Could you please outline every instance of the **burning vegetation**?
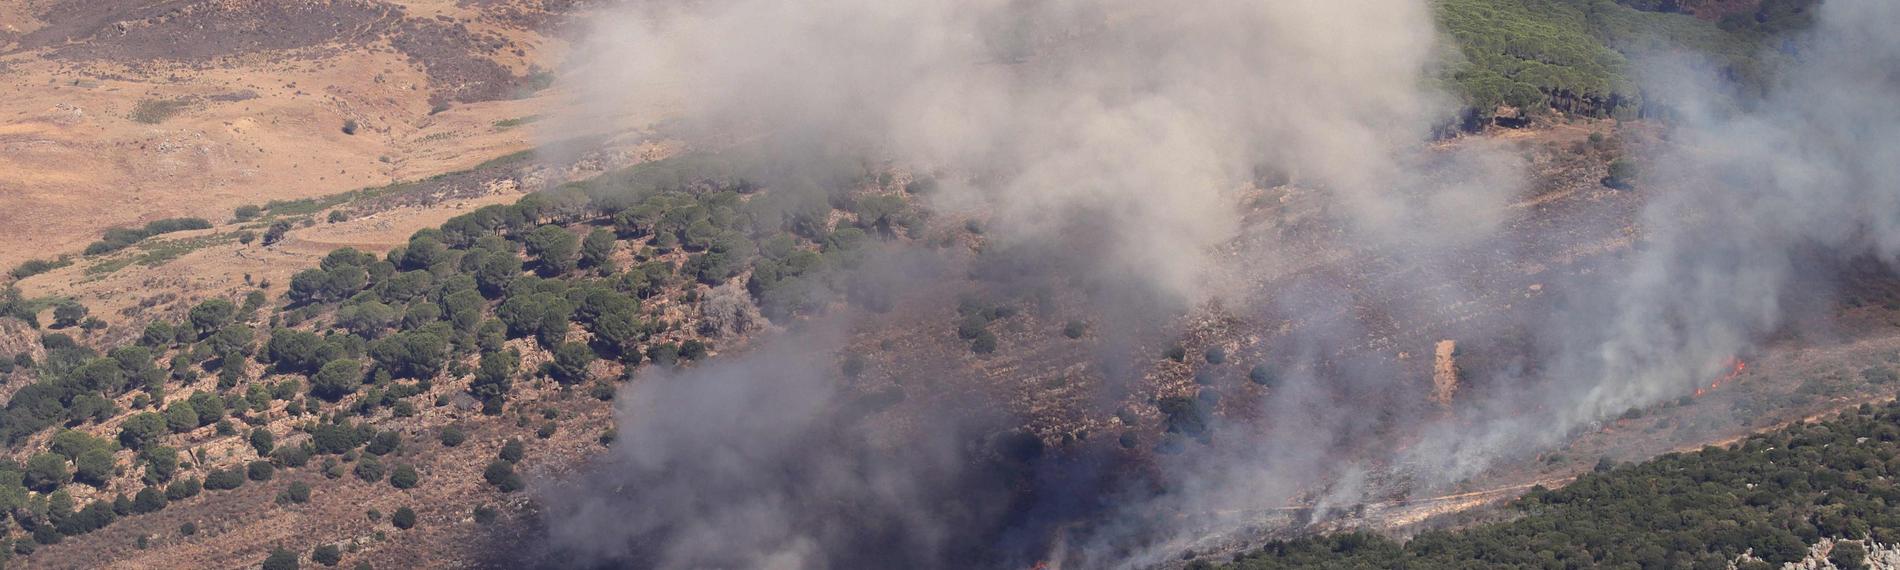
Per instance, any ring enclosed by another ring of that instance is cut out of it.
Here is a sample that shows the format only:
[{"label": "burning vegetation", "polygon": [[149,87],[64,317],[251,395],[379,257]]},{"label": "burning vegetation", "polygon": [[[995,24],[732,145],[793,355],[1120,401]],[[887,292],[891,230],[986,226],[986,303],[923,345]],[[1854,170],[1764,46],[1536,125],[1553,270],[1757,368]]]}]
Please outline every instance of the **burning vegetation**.
[{"label": "burning vegetation", "polygon": [[[1815,147],[1896,127],[1892,110],[1826,92],[1760,93],[1743,119],[1703,110],[1695,87],[1628,85],[1630,21],[1694,25],[1605,3],[1588,11],[1557,1],[1548,13],[1616,20],[1540,37],[1539,10],[1486,11],[1482,2],[1299,3],[1222,1],[1191,12],[1129,0],[1069,4],[730,0],[657,11],[646,5],[603,9],[575,48],[573,108],[547,125],[604,121],[626,108],[679,107],[685,115],[663,127],[692,151],[463,212],[385,252],[338,248],[282,284],[181,305],[118,344],[87,334],[86,307],[63,303],[3,373],[26,375],[0,419],[18,464],[0,467],[0,495],[20,527],[5,533],[29,560],[121,561],[67,556],[104,536],[189,545],[198,531],[152,532],[154,522],[270,496],[279,511],[375,508],[357,534],[396,532],[411,544],[495,544],[470,564],[660,567],[1154,567],[1275,539],[1235,564],[1267,568],[1325,564],[1676,565],[1783,561],[1821,538],[1884,540],[1896,522],[1878,512],[1878,484],[1828,507],[1844,480],[1884,481],[1895,411],[1866,408],[1826,428],[1798,426],[1731,446],[1620,469],[1605,451],[1578,463],[1550,457],[1615,448],[1610,435],[1715,429],[1648,412],[1702,406],[1700,419],[1745,410],[1737,386],[1763,343],[1833,309],[1792,277],[1811,252],[1892,260],[1884,151],[1858,150],[1811,165],[1753,145],[1784,138]],[[1531,489],[1517,521],[1395,542],[1363,533],[1280,541],[1296,530],[1339,530],[1385,516],[1402,526],[1576,475],[1592,459],[1602,467],[1562,490]],[[217,531],[249,540],[206,561],[275,565],[358,562],[362,536],[326,535],[290,550],[270,514],[219,516]],[[1570,114],[1629,118],[1653,108],[1681,115],[1666,137],[1640,125],[1458,139],[1456,125],[1482,132],[1502,104],[1519,127]],[[1805,78],[1822,85],[1885,67],[1821,35]],[[1898,9],[1842,0],[1823,28],[1863,42],[1866,22],[1893,22]],[[1598,54],[1548,75],[1516,72],[1532,53]],[[1851,122],[1807,115],[1804,94],[1848,108],[1887,109]],[[1464,50],[1451,93],[1432,88],[1445,49]],[[7,295],[0,313],[36,325],[42,302]],[[486,101],[495,92],[448,90],[439,100]],[[284,244],[290,221],[272,220],[268,245]],[[1635,505],[1668,506],[1668,518],[1633,514]],[[437,561],[384,544],[413,566]],[[147,236],[107,236],[116,251]],[[484,44],[479,30],[437,31]]]}]

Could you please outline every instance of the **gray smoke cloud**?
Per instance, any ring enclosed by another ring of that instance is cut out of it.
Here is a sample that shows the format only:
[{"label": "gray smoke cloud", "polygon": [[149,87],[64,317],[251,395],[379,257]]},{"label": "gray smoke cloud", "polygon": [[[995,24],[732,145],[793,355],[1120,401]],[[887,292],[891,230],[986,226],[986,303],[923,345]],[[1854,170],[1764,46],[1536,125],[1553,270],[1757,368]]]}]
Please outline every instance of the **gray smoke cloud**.
[{"label": "gray smoke cloud", "polygon": [[1728,371],[1735,359],[1790,322],[1825,311],[1833,276],[1817,273],[1869,256],[1891,267],[1900,251],[1900,113],[1887,101],[1900,82],[1900,40],[1886,30],[1900,20],[1900,5],[1869,0],[1832,0],[1819,5],[1815,28],[1789,44],[1792,61],[1761,100],[1749,99],[1711,71],[1716,67],[1682,53],[1660,53],[1642,59],[1645,95],[1667,110],[1668,146],[1644,159],[1647,202],[1639,220],[1641,238],[1634,253],[1606,267],[1602,278],[1574,282],[1575,303],[1549,316],[1536,332],[1554,388],[1490,403],[1499,409],[1535,405],[1550,413],[1534,418],[1499,413],[1479,429],[1435,437],[1412,458],[1439,467],[1451,477],[1473,474],[1501,449],[1553,443],[1570,429],[1626,410],[1677,397]]},{"label": "gray smoke cloud", "polygon": [[983,213],[1005,242],[1057,242],[1076,225],[1112,228],[1096,268],[1191,303],[1211,296],[1205,251],[1236,236],[1240,212],[1234,194],[1268,170],[1329,191],[1358,231],[1397,242],[1475,236],[1496,224],[1494,209],[1516,189],[1491,157],[1469,162],[1489,180],[1423,181],[1411,175],[1421,142],[1455,110],[1454,100],[1426,86],[1437,48],[1428,5],[1416,0],[1210,2],[1189,10],[1129,0],[925,2],[730,0],[646,7],[609,17],[578,51],[585,56],[570,75],[583,78],[580,107],[610,114],[628,109],[677,108],[685,119],[672,131],[700,141],[772,134],[783,153],[821,147],[950,174],[934,206],[949,213]]},{"label": "gray smoke cloud", "polygon": [[[1437,421],[1383,339],[1389,326],[1358,311],[1371,295],[1397,323],[1479,301],[1485,293],[1455,268],[1464,257],[1529,255],[1498,248],[1524,180],[1516,157],[1491,143],[1427,144],[1456,106],[1430,84],[1440,50],[1427,1],[1207,1],[1189,9],[1130,0],[804,1],[729,0],[631,7],[601,16],[568,74],[581,84],[570,123],[598,122],[658,108],[679,118],[657,127],[706,148],[760,141],[783,163],[842,156],[943,174],[935,211],[985,218],[996,248],[1022,247],[1027,265],[1138,290],[1165,314],[1221,299],[1297,324],[1268,354],[1287,374],[1268,399],[1225,404],[1265,419],[1222,427],[1220,442],[1155,460],[1151,480],[1117,481],[1116,465],[1096,457],[1044,458],[995,440],[1014,420],[978,402],[942,408],[900,441],[874,436],[832,361],[845,335],[805,333],[681,372],[649,372],[623,393],[618,443],[595,474],[549,496],[552,543],[577,562],[630,561],[653,568],[737,567],[1010,566],[1049,556],[1087,568],[1153,565],[1305,494],[1325,505],[1363,501],[1381,464],[1408,465],[1425,484],[1455,481],[1610,414],[1683,394],[1787,318],[1784,303],[1799,257],[1812,248],[1892,259],[1900,245],[1895,109],[1881,100],[1894,89],[1898,47],[1878,29],[1900,9],[1878,1],[1829,1],[1799,64],[1767,100],[1747,107],[1713,104],[1720,82],[1684,82],[1676,71],[1650,89],[1682,111],[1669,155],[1654,157],[1638,250],[1587,275],[1551,284],[1568,302],[1520,324],[1539,366],[1483,369],[1492,391],[1461,405],[1462,422]],[[1242,193],[1281,176],[1320,200],[1321,221],[1295,245],[1243,227]],[[1350,276],[1309,276],[1317,258],[1338,253],[1396,265],[1395,277],[1363,286]],[[1409,447],[1372,455],[1347,451],[1392,432],[1418,433]],[[1127,352],[1103,351],[1107,368],[1141,371]],[[1112,325],[1155,333],[1152,310]],[[1218,249],[1239,241],[1244,259],[1220,261]],[[766,180],[772,192],[798,192],[809,184]],[[1095,307],[1105,313],[1131,310],[1120,296]]]},{"label": "gray smoke cloud", "polygon": [[[1133,0],[924,2],[731,0],[642,6],[604,15],[566,76],[581,84],[568,124],[592,124],[659,108],[678,114],[659,128],[703,148],[756,145],[787,174],[764,182],[776,193],[812,191],[810,165],[841,157],[944,174],[930,206],[941,214],[984,218],[992,250],[1017,252],[1015,265],[1094,285],[1108,348],[1101,352],[1118,388],[1140,377],[1128,349],[1188,306],[1245,293],[1251,275],[1276,275],[1304,266],[1297,250],[1254,249],[1243,273],[1215,264],[1215,249],[1240,236],[1244,191],[1280,179],[1324,196],[1326,222],[1340,248],[1389,247],[1418,251],[1451,248],[1489,235],[1503,219],[1503,205],[1522,185],[1512,157],[1486,144],[1427,149],[1435,129],[1452,122],[1457,103],[1430,85],[1440,48],[1427,2],[1415,0],[1209,2],[1188,10]],[[727,358],[700,369],[639,379],[626,399],[689,411],[627,409],[619,430],[628,437],[582,493],[578,505],[556,498],[555,541],[585,559],[640,560],[654,567],[842,567],[865,556],[871,528],[890,527],[917,567],[955,565],[935,544],[951,541],[990,564],[1029,564],[1054,529],[1094,514],[1145,517],[1285,503],[1288,496],[1329,471],[1330,447],[1277,437],[1182,459],[1164,475],[1179,492],[1160,498],[1107,483],[1116,470],[1093,459],[1044,462],[1020,478],[998,480],[988,474],[1014,460],[986,446],[945,455],[892,449],[808,425],[829,423],[839,398],[829,360],[778,356]],[[1174,554],[1150,524],[1076,531],[1074,559],[1089,567],[1117,566]],[[1362,418],[1309,409],[1308,400],[1291,398],[1276,404],[1330,433],[1364,432]],[[929,505],[938,492],[992,500],[989,516],[949,517]],[[994,432],[1009,425],[961,409],[934,419],[948,433]],[[783,398],[801,412],[769,411],[766,421],[696,426]],[[741,453],[704,456],[690,452],[711,445],[739,446]],[[866,499],[866,476],[897,487]],[[805,452],[817,433],[839,438],[814,455]],[[839,347],[829,344],[803,349],[828,355]],[[1431,300],[1455,303],[1456,288]],[[1342,322],[1339,336],[1361,332]],[[1104,507],[1094,493],[1117,496]]]},{"label": "gray smoke cloud", "polygon": [[619,399],[616,417],[621,437],[585,478],[543,493],[550,510],[563,515],[549,520],[554,549],[543,563],[574,565],[613,560],[659,568],[795,568],[929,566],[974,557],[979,545],[967,543],[967,526],[994,520],[1008,500],[1006,482],[975,483],[988,473],[973,472],[966,449],[968,417],[906,439],[900,452],[874,450],[872,426],[862,421],[878,404],[841,393],[833,375],[832,355],[842,338],[836,325],[818,322],[739,356],[718,359],[688,371],[662,370],[648,373]]}]

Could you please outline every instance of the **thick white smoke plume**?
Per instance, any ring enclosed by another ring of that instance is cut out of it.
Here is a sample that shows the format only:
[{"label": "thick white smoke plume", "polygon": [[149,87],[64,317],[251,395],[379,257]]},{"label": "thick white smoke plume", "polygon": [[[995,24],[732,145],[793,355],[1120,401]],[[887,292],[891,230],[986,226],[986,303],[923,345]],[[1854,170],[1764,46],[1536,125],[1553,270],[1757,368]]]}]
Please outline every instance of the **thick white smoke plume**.
[{"label": "thick white smoke plume", "polygon": [[[947,173],[947,191],[936,200],[939,209],[984,211],[1005,242],[1058,241],[1076,225],[1106,229],[1099,271],[1145,281],[1158,291],[1189,302],[1207,298],[1205,249],[1234,238],[1239,213],[1233,192],[1271,172],[1332,191],[1357,230],[1395,241],[1425,241],[1481,233],[1495,222],[1490,213],[1515,187],[1492,179],[1425,182],[1407,171],[1423,141],[1455,111],[1452,99],[1427,87],[1438,50],[1428,3],[1417,0],[1213,1],[1186,7],[1130,0],[816,1],[725,0],[631,10],[604,22],[580,51],[586,58],[573,75],[587,81],[582,105],[604,112],[680,106],[686,119],[681,131],[712,137],[773,136],[781,147],[821,147]],[[1509,173],[1491,162],[1475,162],[1481,175]]]},{"label": "thick white smoke plume", "polygon": [[1434,438],[1413,452],[1418,461],[1442,464],[1450,477],[1469,475],[1500,449],[1552,443],[1573,427],[1684,394],[1729,370],[1737,357],[1794,320],[1826,306],[1834,276],[1803,274],[1842,267],[1855,258],[1873,258],[1891,268],[1900,252],[1900,110],[1889,99],[1900,86],[1900,39],[1888,31],[1900,18],[1900,4],[1872,0],[1830,0],[1819,6],[1815,27],[1787,46],[1793,61],[1760,100],[1747,99],[1700,60],[1683,53],[1659,53],[1644,59],[1646,96],[1672,111],[1665,122],[1670,144],[1647,162],[1644,187],[1653,193],[1638,221],[1642,236],[1634,253],[1605,267],[1601,278],[1570,284],[1574,302],[1546,318],[1537,332],[1554,389],[1516,395],[1505,407],[1537,406],[1552,413],[1533,418],[1499,416],[1478,429]]},{"label": "thick white smoke plume", "polygon": [[[1090,568],[1149,564],[1192,544],[1200,528],[1172,528],[1168,515],[1229,512],[1194,522],[1219,530],[1335,477],[1338,501],[1357,502],[1363,469],[1334,452],[1368,436],[1396,431],[1424,433],[1396,459],[1433,483],[1466,477],[1501,456],[1549,443],[1605,415],[1683,394],[1786,319],[1783,300],[1800,256],[1815,250],[1893,260],[1900,247],[1900,108],[1883,101],[1899,86],[1900,42],[1881,28],[1900,20],[1900,6],[1874,0],[1833,0],[1824,6],[1815,40],[1774,95],[1750,108],[1706,104],[1713,82],[1658,91],[1685,116],[1674,128],[1679,153],[1654,158],[1638,250],[1570,283],[1551,283],[1567,300],[1523,327],[1540,365],[1533,376],[1496,378],[1467,421],[1434,423],[1414,412],[1382,408],[1405,388],[1396,364],[1352,354],[1375,327],[1358,319],[1359,292],[1319,277],[1235,305],[1273,307],[1297,327],[1278,354],[1327,374],[1287,379],[1260,408],[1272,429],[1240,432],[1161,465],[1163,494],[1108,482],[1086,462],[1062,464],[971,447],[966,436],[1004,426],[946,410],[938,437],[902,450],[872,443],[832,383],[829,355],[841,342],[810,339],[637,381],[624,397],[623,438],[603,470],[550,510],[554,544],[579,562],[632,559],[651,567],[960,567],[1026,563],[1070,524],[1085,520],[1060,556]],[[1427,0],[1212,0],[1188,6],[1130,0],[712,0],[628,8],[602,16],[568,75],[583,84],[573,120],[600,121],[629,109],[677,109],[680,118],[663,126],[701,147],[754,143],[784,157],[844,156],[942,174],[933,208],[988,218],[989,238],[1002,245],[1054,243],[1046,264],[1147,291],[1174,308],[1248,293],[1218,275],[1276,275],[1270,266],[1305,262],[1268,245],[1246,249],[1263,271],[1216,271],[1213,250],[1242,236],[1240,190],[1282,177],[1325,196],[1324,249],[1432,259],[1491,254],[1522,178],[1511,158],[1481,141],[1430,149],[1434,128],[1451,122],[1455,104],[1430,81],[1442,49]],[[1467,302],[1477,289],[1424,262],[1377,286],[1399,320]],[[799,185],[765,182],[772,192],[800,192]]]},{"label": "thick white smoke plume", "polygon": [[1672,122],[1674,145],[1653,160],[1656,183],[1670,192],[1651,202],[1642,224],[1648,230],[1642,250],[1618,288],[1620,301],[1598,355],[1606,362],[1595,400],[1611,407],[1656,400],[1669,385],[1662,377],[1707,377],[1724,365],[1722,361],[1783,322],[1788,315],[1783,304],[1801,257],[1827,253],[1845,258],[1872,254],[1889,263],[1900,253],[1900,112],[1889,100],[1900,83],[1900,41],[1888,29],[1900,20],[1900,7],[1891,2],[1842,0],[1823,3],[1814,29],[1764,102],[1737,102],[1726,86],[1705,74],[1685,73],[1678,61],[1659,62],[1651,72],[1650,91],[1680,113]]}]

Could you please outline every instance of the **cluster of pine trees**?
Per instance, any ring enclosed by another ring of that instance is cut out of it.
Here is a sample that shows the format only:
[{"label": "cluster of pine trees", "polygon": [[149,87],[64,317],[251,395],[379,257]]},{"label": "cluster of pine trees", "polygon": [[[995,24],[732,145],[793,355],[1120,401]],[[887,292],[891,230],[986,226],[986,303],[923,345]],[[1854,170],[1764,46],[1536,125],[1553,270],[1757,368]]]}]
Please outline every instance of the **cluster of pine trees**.
[{"label": "cluster of pine trees", "polygon": [[[0,463],[0,517],[8,514],[31,539],[13,541],[20,552],[209,491],[225,491],[309,466],[314,457],[323,476],[413,488],[422,477],[412,465],[384,465],[379,458],[403,444],[395,432],[376,429],[377,418],[414,416],[419,395],[434,394],[437,407],[450,402],[437,385],[462,381],[488,414],[501,414],[519,379],[538,375],[566,385],[595,381],[594,393],[611,395],[611,387],[588,373],[600,359],[618,362],[627,372],[642,364],[670,365],[706,357],[711,349],[692,325],[692,311],[665,311],[665,305],[693,307],[712,288],[746,275],[744,290],[774,319],[823,305],[828,291],[843,291],[838,269],[858,264],[868,241],[915,233],[923,219],[888,175],[819,180],[817,192],[760,192],[722,159],[695,155],[662,161],[526,196],[515,204],[485,207],[420,232],[382,256],[343,247],[327,254],[318,266],[295,274],[281,303],[254,289],[239,302],[216,298],[197,303],[181,320],[151,322],[132,342],[101,351],[60,332],[44,332],[40,354],[8,355],[6,376],[32,378],[0,410],[0,437],[15,447],[50,429],[59,429],[49,448],[24,464]],[[169,445],[188,437],[200,443],[207,437],[247,437],[257,460],[216,466]],[[483,476],[504,493],[523,487],[513,468],[523,449],[516,439]],[[17,317],[35,327],[33,306],[10,289],[0,300],[0,317]],[[121,492],[115,499],[73,505],[72,483]],[[137,491],[112,488],[125,466],[142,475]],[[311,489],[294,485],[279,494],[279,502],[307,502]],[[273,418],[301,418],[290,435],[273,434]],[[539,369],[524,369],[525,350],[546,355]],[[444,429],[442,444],[460,445],[462,432]],[[116,437],[87,436],[112,423]],[[550,420],[536,434],[548,438],[557,429]]]}]

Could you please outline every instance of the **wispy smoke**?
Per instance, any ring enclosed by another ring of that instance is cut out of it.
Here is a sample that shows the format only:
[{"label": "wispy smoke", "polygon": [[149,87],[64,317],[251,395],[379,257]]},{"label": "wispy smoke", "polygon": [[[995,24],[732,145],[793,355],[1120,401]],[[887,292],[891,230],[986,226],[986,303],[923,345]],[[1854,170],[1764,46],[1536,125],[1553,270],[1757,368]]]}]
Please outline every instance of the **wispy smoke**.
[{"label": "wispy smoke", "polygon": [[607,560],[634,561],[656,568],[796,568],[929,567],[959,561],[985,561],[985,545],[968,542],[1002,518],[1010,486],[999,471],[983,471],[971,462],[969,419],[960,417],[905,441],[902,449],[875,449],[869,442],[876,436],[863,420],[877,405],[839,392],[831,357],[840,340],[835,327],[815,325],[743,355],[719,359],[687,372],[653,371],[625,394],[616,410],[621,438],[585,478],[545,493],[552,512],[553,558],[574,565]]},{"label": "wispy smoke", "polygon": [[1661,53],[1643,59],[1645,93],[1673,112],[1666,125],[1669,145],[1646,158],[1645,187],[1654,191],[1640,218],[1641,239],[1633,253],[1605,267],[1601,276],[1570,283],[1572,303],[1548,317],[1536,333],[1555,389],[1516,395],[1513,405],[1541,405],[1550,415],[1494,419],[1472,436],[1440,438],[1417,457],[1437,456],[1451,474],[1469,474],[1497,449],[1552,442],[1566,430],[1628,409],[1678,397],[1728,370],[1735,358],[1795,319],[1826,309],[1834,275],[1812,273],[1844,267],[1850,259],[1871,257],[1891,266],[1900,250],[1900,111],[1886,100],[1900,82],[1900,40],[1885,30],[1900,19],[1900,5],[1868,0],[1832,0],[1819,6],[1815,28],[1786,46],[1793,60],[1762,99],[1747,98],[1713,73],[1714,66],[1682,53]]},{"label": "wispy smoke", "polygon": [[[942,407],[899,442],[872,436],[853,392],[841,389],[831,355],[845,344],[841,334],[804,334],[682,372],[649,372],[623,394],[619,443],[597,472],[547,496],[555,547],[577,562],[630,561],[657,568],[971,567],[1027,563],[1060,545],[1059,558],[1087,567],[1141,566],[1175,554],[1206,531],[1226,531],[1302,492],[1344,504],[1363,500],[1364,482],[1386,460],[1416,467],[1425,482],[1449,482],[1609,414],[1679,395],[1780,323],[1797,257],[1810,249],[1893,258],[1900,249],[1900,109],[1884,101],[1899,83],[1900,41],[1878,28],[1900,20],[1900,7],[1872,0],[1827,2],[1801,62],[1769,99],[1750,107],[1690,104],[1712,100],[1705,83],[1673,90],[1678,151],[1654,159],[1639,249],[1584,276],[1550,284],[1566,301],[1518,325],[1540,365],[1481,368],[1493,390],[1462,405],[1465,422],[1434,422],[1396,352],[1430,348],[1387,346],[1393,328],[1361,313],[1369,295],[1383,300],[1385,317],[1400,322],[1475,302],[1485,293],[1457,268],[1474,255],[1510,257],[1507,204],[1523,187],[1516,159],[1482,141],[1428,149],[1434,128],[1449,123],[1455,105],[1429,81],[1441,50],[1425,0],[1215,0],[1186,8],[1135,0],[815,1],[728,0],[641,7],[607,15],[583,43],[570,76],[583,81],[574,121],[593,121],[634,109],[675,109],[683,119],[665,126],[703,146],[758,140],[782,161],[841,156],[941,173],[945,190],[929,197],[938,211],[986,218],[997,249],[1020,245],[1047,271],[1146,292],[1142,299],[1176,311],[1214,298],[1270,313],[1292,329],[1268,351],[1287,372],[1267,400],[1225,404],[1265,419],[1222,431],[1221,442],[1157,460],[1152,480],[1119,480],[1107,455],[1058,454],[995,435],[1016,421],[979,402]],[[1320,198],[1324,218],[1299,246],[1242,231],[1242,190],[1282,178]],[[1287,279],[1279,290],[1250,289],[1316,266],[1309,257],[1339,253],[1400,268],[1368,285],[1321,272]],[[1415,445],[1383,457],[1350,452],[1370,437],[1400,431]],[[1217,261],[1216,248],[1239,241],[1246,259]],[[765,180],[775,193],[811,190],[790,180]]]},{"label": "wispy smoke", "polygon": [[582,106],[607,112],[679,105],[687,118],[676,130],[701,138],[770,135],[783,153],[811,147],[846,151],[949,174],[939,209],[985,212],[1005,242],[1055,242],[1078,224],[1110,228],[1097,270],[1144,282],[1178,299],[1201,300],[1208,296],[1204,250],[1235,237],[1239,210],[1233,193],[1271,171],[1333,192],[1360,230],[1405,240],[1481,231],[1495,222],[1483,215],[1514,189],[1511,184],[1422,183],[1409,172],[1418,144],[1455,109],[1450,98],[1425,87],[1437,50],[1428,5],[1414,0],[1211,2],[1189,10],[1129,0],[924,2],[730,0],[632,11],[609,20],[584,45],[575,76],[586,78]]},{"label": "wispy smoke", "polygon": [[1900,252],[1900,116],[1883,94],[1900,85],[1900,41],[1883,28],[1900,20],[1900,8],[1888,2],[1845,0],[1824,2],[1810,36],[1796,46],[1795,60],[1762,102],[1738,101],[1720,81],[1688,70],[1680,60],[1659,60],[1651,71],[1650,89],[1680,114],[1673,122],[1673,146],[1651,160],[1655,183],[1671,189],[1645,211],[1646,244],[1623,279],[1613,325],[1600,350],[1607,363],[1601,382],[1604,404],[1623,405],[1657,398],[1654,386],[1670,387],[1661,375],[1708,374],[1722,366],[1723,360],[1784,321],[1786,295],[1818,296],[1826,291],[1790,291],[1804,256],[1835,255],[1844,259],[1871,254],[1891,263]]}]

